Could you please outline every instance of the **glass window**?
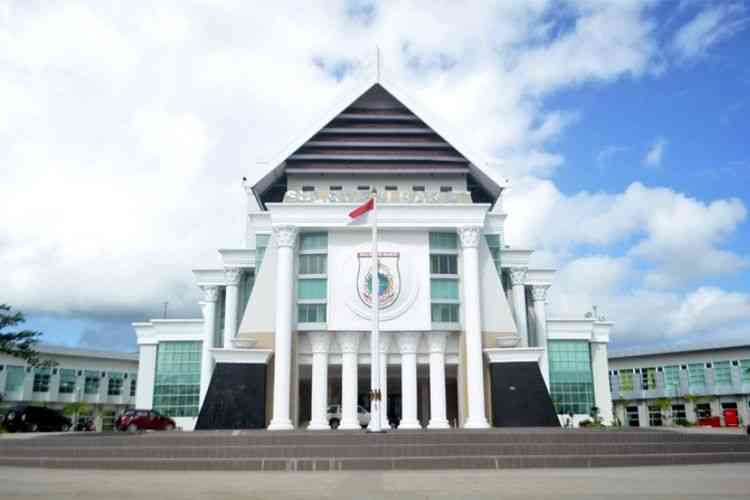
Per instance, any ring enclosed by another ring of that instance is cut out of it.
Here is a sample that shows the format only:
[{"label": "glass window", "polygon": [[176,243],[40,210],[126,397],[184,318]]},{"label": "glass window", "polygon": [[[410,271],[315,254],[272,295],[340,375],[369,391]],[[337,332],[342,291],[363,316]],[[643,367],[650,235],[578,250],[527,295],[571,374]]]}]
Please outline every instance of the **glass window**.
[{"label": "glass window", "polygon": [[110,372],[108,375],[108,396],[119,396],[122,394],[123,382],[123,374],[119,372]]},{"label": "glass window", "polygon": [[327,273],[327,256],[324,254],[304,254],[299,256],[299,274],[302,275],[311,275],[309,274],[319,275]]},{"label": "glass window", "polygon": [[656,368],[645,368],[641,370],[641,374],[642,388],[645,390],[651,390],[656,389]]},{"label": "glass window", "polygon": [[370,191],[370,186],[366,185],[359,185],[358,187],[357,185],[357,190],[362,191]]},{"label": "glass window", "polygon": [[680,385],[679,378],[679,367],[676,365],[672,365],[670,366],[665,366],[663,369],[664,380],[665,388],[671,390],[678,390]]},{"label": "glass window", "polygon": [[695,413],[698,418],[706,418],[711,417],[712,413],[710,403],[697,403],[695,406]]},{"label": "glass window", "polygon": [[458,274],[457,255],[446,254],[430,255],[431,269],[431,274],[441,274],[456,275]]},{"label": "glass window", "polygon": [[593,381],[591,366],[589,346],[587,341],[562,340],[548,341],[551,395],[556,408],[559,414],[589,414],[594,404]]},{"label": "glass window", "polygon": [[716,362],[713,364],[714,376],[714,381],[716,385],[720,385],[727,386],[731,385],[731,365],[729,361],[722,361],[720,362]]},{"label": "glass window", "polygon": [[50,369],[47,367],[38,367],[34,369],[33,392],[48,392],[50,383]]},{"label": "glass window", "polygon": [[674,422],[679,425],[684,425],[687,421],[687,417],[686,408],[684,404],[673,404],[672,407],[672,411]]},{"label": "glass window", "polygon": [[742,383],[750,383],[750,359],[747,359],[740,361],[741,379]]},{"label": "glass window", "polygon": [[74,393],[76,384],[76,371],[73,369],[60,369],[59,394],[70,394]]},{"label": "glass window", "polygon": [[254,270],[250,269],[245,271],[242,275],[242,279],[240,283],[241,303],[242,307],[240,312],[239,319],[241,321],[252,293],[252,290],[254,286],[255,276]]},{"label": "glass window", "polygon": [[341,185],[332,185],[334,186],[330,186],[329,189],[331,191],[342,191],[343,189]]},{"label": "glass window", "polygon": [[157,357],[153,403],[154,409],[165,415],[172,417],[197,417],[200,387],[201,351],[201,341],[178,341],[176,342],[159,342],[157,350]]},{"label": "glass window", "polygon": [[431,306],[431,318],[432,322],[443,323],[459,323],[459,304],[441,303],[433,303]]},{"label": "glass window", "polygon": [[299,279],[297,283],[298,287],[298,292],[297,296],[299,300],[326,300],[327,296],[326,292],[327,288],[327,279]]},{"label": "glass window", "polygon": [[130,387],[130,397],[135,397],[136,395],[137,384],[137,380],[134,376],[131,378]]},{"label": "glass window", "polygon": [[639,418],[638,406],[627,406],[626,409],[626,414],[627,426],[632,427],[640,427]]},{"label": "glass window", "polygon": [[97,371],[86,370],[84,373],[85,378],[84,385],[84,394],[96,394],[99,392],[100,376],[99,372]]},{"label": "glass window", "polygon": [[303,185],[302,188],[302,192],[310,192],[315,190],[314,186],[307,185]]},{"label": "glass window", "polygon": [[705,384],[705,369],[703,363],[692,363],[688,365],[688,374],[689,384],[690,388],[702,388]]},{"label": "glass window", "polygon": [[268,243],[270,238],[270,234],[256,234],[256,272],[260,269]]},{"label": "glass window", "polygon": [[398,189],[398,187],[394,185],[387,185],[386,187],[385,185],[385,190],[388,191],[397,191]]},{"label": "glass window", "polygon": [[425,186],[414,185],[412,188],[414,192],[424,192],[425,190]]},{"label": "glass window", "polygon": [[6,374],[5,393],[13,393],[24,390],[23,389],[25,378],[25,369],[21,366],[12,366],[8,365],[6,368]]},{"label": "glass window", "polygon": [[486,234],[485,237],[489,250],[496,267],[496,269],[500,274],[502,269],[501,264],[501,251],[500,236],[497,234]]},{"label": "glass window", "polygon": [[452,186],[441,186],[440,188],[440,192],[446,193],[448,192],[452,192],[453,189]]},{"label": "glass window", "polygon": [[431,297],[433,301],[442,299],[451,300],[459,300],[458,281],[457,279],[436,279],[434,278],[430,280],[431,284]]},{"label": "glass window", "polygon": [[662,417],[661,408],[657,405],[648,405],[649,417],[649,425],[655,427],[662,426]]},{"label": "glass window", "polygon": [[327,251],[327,232],[307,232],[300,235],[300,250],[303,251],[318,250],[323,251]]},{"label": "glass window", "polygon": [[619,375],[619,379],[620,387],[621,391],[634,391],[634,373],[630,370],[620,370]]},{"label": "glass window", "polygon": [[431,232],[429,235],[429,244],[431,250],[458,250],[458,245],[457,236],[455,232]]},{"label": "glass window", "polygon": [[214,336],[214,346],[221,349],[223,346],[223,334],[225,325],[226,303],[226,287],[220,287],[219,292],[217,297],[216,308],[217,319],[216,322]]},{"label": "glass window", "polygon": [[298,304],[298,323],[326,323],[326,304]]}]

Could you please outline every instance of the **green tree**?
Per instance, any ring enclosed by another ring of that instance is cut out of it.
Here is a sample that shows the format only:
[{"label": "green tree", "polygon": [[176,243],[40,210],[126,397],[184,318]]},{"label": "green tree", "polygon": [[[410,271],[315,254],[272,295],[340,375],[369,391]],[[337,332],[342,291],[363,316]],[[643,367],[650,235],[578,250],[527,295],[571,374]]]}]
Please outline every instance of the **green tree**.
[{"label": "green tree", "polygon": [[38,340],[42,333],[37,331],[24,329],[7,331],[6,329],[13,328],[18,326],[26,321],[22,313],[18,311],[13,312],[10,306],[6,304],[0,304],[0,353],[7,354],[24,360],[28,363],[34,366],[39,364],[39,357],[36,347]]},{"label": "green tree", "polygon": [[71,416],[73,421],[73,429],[75,430],[78,423],[79,416],[88,414],[91,410],[91,406],[89,404],[82,402],[71,402],[73,403],[66,404],[63,409],[63,413],[67,416]]}]

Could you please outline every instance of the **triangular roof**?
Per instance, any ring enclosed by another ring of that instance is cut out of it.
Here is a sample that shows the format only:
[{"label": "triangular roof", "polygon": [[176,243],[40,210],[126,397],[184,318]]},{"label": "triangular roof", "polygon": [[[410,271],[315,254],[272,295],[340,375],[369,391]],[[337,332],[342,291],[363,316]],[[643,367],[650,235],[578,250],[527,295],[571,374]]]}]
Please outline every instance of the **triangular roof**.
[{"label": "triangular roof", "polygon": [[[378,69],[367,68],[349,82],[330,108],[313,122],[305,131],[269,162],[258,163],[266,168],[249,182],[258,200],[289,169],[315,171],[315,165],[339,165],[344,172],[361,168],[378,171],[385,169],[396,172],[428,169],[432,172],[465,171],[495,200],[507,183],[507,179],[498,179],[490,172],[486,161],[461,142],[446,124],[442,123],[399,88],[378,64]],[[383,156],[384,141],[398,142],[398,149],[388,147],[387,156]],[[370,146],[378,148],[375,155]]]}]

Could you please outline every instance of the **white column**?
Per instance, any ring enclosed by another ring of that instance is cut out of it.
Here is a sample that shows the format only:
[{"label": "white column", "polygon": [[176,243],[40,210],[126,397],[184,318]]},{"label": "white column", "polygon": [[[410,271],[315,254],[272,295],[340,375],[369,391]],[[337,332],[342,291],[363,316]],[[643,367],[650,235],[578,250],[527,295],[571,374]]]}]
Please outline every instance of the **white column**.
[{"label": "white column", "polygon": [[389,425],[387,413],[388,404],[387,377],[388,353],[391,341],[391,334],[387,332],[380,332],[379,335],[380,344],[379,348],[380,354],[380,370],[381,390],[382,398],[380,407],[381,429],[388,429]]},{"label": "white column", "polygon": [[228,349],[233,347],[233,341],[238,329],[239,290],[239,284],[242,273],[240,268],[229,267],[225,269],[226,290],[225,303],[225,320],[223,340],[223,348]]},{"label": "white column", "polygon": [[517,267],[510,270],[510,274],[512,286],[513,302],[513,308],[518,334],[520,337],[519,347],[528,347],[528,333],[526,307],[525,282],[527,272],[527,268],[523,267]]},{"label": "white column", "polygon": [[[135,407],[139,409],[152,409],[153,403],[153,393],[155,382],[155,378],[157,351],[157,342],[139,343],[139,357]],[[104,382],[100,383],[99,400],[105,401],[101,395],[105,385]],[[33,377],[27,377],[27,379],[33,379]]]},{"label": "white column", "polygon": [[277,264],[275,300],[276,304],[274,347],[273,415],[268,430],[285,430],[294,429],[290,418],[291,362],[292,340],[291,336],[293,316],[293,266],[294,249],[296,242],[297,230],[296,226],[275,226],[273,230],[277,247]]},{"label": "white column", "polygon": [[331,429],[327,418],[328,394],[328,355],[330,343],[330,334],[327,332],[311,332],[307,335],[310,340],[312,351],[311,412],[311,420],[307,429],[316,430]]},{"label": "white column", "polygon": [[478,246],[481,235],[481,228],[477,226],[466,226],[458,230],[462,247],[462,262],[464,326],[466,341],[466,368],[468,411],[468,416],[464,424],[464,428],[489,428],[485,410],[485,401],[480,303],[479,263]]},{"label": "white column", "polygon": [[533,305],[535,314],[536,324],[537,347],[545,348],[540,360],[540,370],[549,392],[549,360],[547,348],[547,331],[546,308],[546,298],[549,285],[535,285],[532,287]]},{"label": "white column", "polygon": [[417,418],[417,351],[421,334],[416,332],[402,332],[397,334],[399,347],[401,355],[402,401],[402,418],[399,424],[399,429],[417,429],[421,428],[420,424]]},{"label": "white column", "polygon": [[358,360],[357,360],[361,335],[356,332],[339,332],[336,335],[342,354],[342,395],[341,408],[342,416],[339,429],[360,429],[360,425],[357,413],[358,377]]},{"label": "white column", "polygon": [[445,372],[445,354],[448,332],[432,332],[427,334],[429,351],[430,387],[430,420],[428,426],[429,429],[446,429],[450,427],[446,416],[446,395]]},{"label": "white column", "polygon": [[590,346],[591,350],[592,371],[594,390],[594,404],[599,408],[599,415],[605,424],[610,425],[613,420],[612,397],[609,383],[607,342],[591,342]]},{"label": "white column", "polygon": [[218,287],[214,286],[205,286],[201,287],[204,294],[203,307],[202,307],[204,319],[203,328],[203,336],[201,366],[200,391],[200,398],[199,407],[202,407],[203,402],[209,386],[213,369],[213,358],[210,349],[214,347],[214,336],[216,325],[216,304],[218,296]]}]

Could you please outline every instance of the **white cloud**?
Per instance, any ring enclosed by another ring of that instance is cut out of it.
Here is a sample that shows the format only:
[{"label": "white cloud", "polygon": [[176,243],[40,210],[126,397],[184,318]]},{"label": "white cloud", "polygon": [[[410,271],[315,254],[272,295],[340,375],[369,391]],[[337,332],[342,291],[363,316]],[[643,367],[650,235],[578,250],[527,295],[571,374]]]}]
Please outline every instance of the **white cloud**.
[{"label": "white cloud", "polygon": [[596,153],[595,157],[598,165],[601,168],[605,168],[609,166],[614,160],[614,158],[628,150],[628,148],[623,146],[613,145],[609,145],[604,147]]},{"label": "white cloud", "polygon": [[729,38],[747,26],[748,18],[745,14],[746,9],[743,4],[726,2],[722,2],[707,7],[698,13],[694,18],[679,29],[674,36],[673,47],[682,58],[694,58],[704,55],[709,48]]},{"label": "white cloud", "polygon": [[663,138],[657,138],[654,142],[650,147],[645,156],[643,160],[643,164],[649,167],[661,167],[664,151],[667,145],[667,141]]}]

